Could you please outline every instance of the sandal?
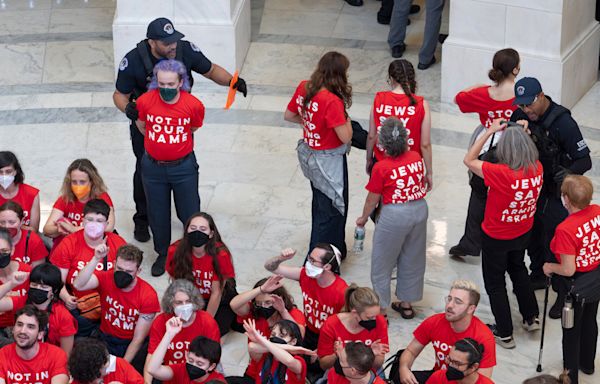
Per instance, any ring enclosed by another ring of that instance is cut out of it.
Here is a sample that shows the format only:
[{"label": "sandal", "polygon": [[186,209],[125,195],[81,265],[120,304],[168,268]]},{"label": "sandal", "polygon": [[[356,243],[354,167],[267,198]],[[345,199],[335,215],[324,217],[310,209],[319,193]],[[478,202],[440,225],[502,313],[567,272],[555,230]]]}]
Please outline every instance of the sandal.
[{"label": "sandal", "polygon": [[408,308],[403,306],[404,302],[394,302],[391,304],[391,308],[396,311],[400,313],[401,317],[405,319],[411,319],[415,317],[415,312],[413,308],[410,304],[409,304]]}]

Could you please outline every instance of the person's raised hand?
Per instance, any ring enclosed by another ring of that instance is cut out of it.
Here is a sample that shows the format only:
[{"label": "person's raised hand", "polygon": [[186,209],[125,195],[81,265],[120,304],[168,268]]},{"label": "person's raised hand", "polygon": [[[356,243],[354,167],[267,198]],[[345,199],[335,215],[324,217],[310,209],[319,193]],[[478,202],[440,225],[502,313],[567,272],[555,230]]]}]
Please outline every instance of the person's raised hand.
[{"label": "person's raised hand", "polygon": [[175,316],[173,317],[167,321],[165,333],[170,335],[173,336],[179,333],[182,329],[183,325],[183,321],[178,317]]},{"label": "person's raised hand", "polygon": [[289,260],[291,259],[295,256],[296,252],[297,251],[291,248],[286,248],[282,250],[280,256],[283,260]]},{"label": "person's raised hand", "polygon": [[382,343],[380,339],[376,339],[371,345],[371,348],[375,356],[383,356],[387,353],[389,352],[389,345],[384,343]]},{"label": "person's raised hand", "polygon": [[273,275],[268,278],[264,284],[260,286],[260,291],[263,293],[271,293],[277,289],[283,286],[283,281],[282,283],[283,276],[277,275]]},{"label": "person's raised hand", "polygon": [[18,286],[26,282],[26,281],[29,276],[29,272],[27,272],[17,271],[12,274],[10,281],[13,286]]},{"label": "person's raised hand", "polygon": [[489,132],[493,133],[501,131],[505,129],[508,125],[508,123],[503,119],[497,118],[499,119],[494,119],[491,125],[488,129]]},{"label": "person's raised hand", "polygon": [[106,257],[109,251],[109,247],[107,246],[105,241],[95,247],[94,252],[94,258],[98,261],[102,260],[105,256]]},{"label": "person's raised hand", "polygon": [[271,295],[271,297],[273,301],[273,308],[275,308],[280,314],[286,311],[285,303],[283,299],[278,295]]}]

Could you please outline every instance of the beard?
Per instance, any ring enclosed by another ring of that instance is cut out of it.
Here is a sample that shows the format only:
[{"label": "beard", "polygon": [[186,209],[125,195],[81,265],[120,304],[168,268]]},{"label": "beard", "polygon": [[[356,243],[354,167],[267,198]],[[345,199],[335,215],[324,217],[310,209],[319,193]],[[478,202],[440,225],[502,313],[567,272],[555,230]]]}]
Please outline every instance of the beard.
[{"label": "beard", "polygon": [[16,340],[15,338],[15,342],[18,347],[23,350],[28,350],[30,349],[36,344],[37,340],[38,339],[30,339],[26,341],[23,341],[17,338]]}]

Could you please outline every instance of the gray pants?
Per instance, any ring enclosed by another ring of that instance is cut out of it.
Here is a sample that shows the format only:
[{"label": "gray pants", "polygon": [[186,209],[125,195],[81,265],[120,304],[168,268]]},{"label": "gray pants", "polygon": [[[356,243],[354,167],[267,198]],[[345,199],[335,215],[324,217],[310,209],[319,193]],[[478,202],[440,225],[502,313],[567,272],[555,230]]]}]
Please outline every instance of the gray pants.
[{"label": "gray pants", "polygon": [[371,281],[375,292],[379,295],[381,308],[389,307],[391,301],[390,292],[391,275],[395,266],[397,270],[396,295],[399,300],[410,302],[422,300],[426,259],[425,255],[428,207],[424,198],[416,201],[400,204],[385,204],[382,208],[374,232],[371,266]]},{"label": "gray pants", "polygon": [[[445,0],[426,0],[425,5],[426,10],[423,43],[419,52],[419,63],[427,64],[432,61],[437,46]],[[403,44],[406,36],[406,30],[409,13],[412,0],[395,0],[391,17],[388,41],[390,48]]]}]

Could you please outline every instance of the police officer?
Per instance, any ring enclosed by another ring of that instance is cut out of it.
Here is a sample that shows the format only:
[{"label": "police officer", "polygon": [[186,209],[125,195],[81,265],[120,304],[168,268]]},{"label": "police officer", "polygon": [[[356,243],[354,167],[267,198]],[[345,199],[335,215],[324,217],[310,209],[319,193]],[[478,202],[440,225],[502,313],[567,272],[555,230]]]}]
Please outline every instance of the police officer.
[{"label": "police officer", "polygon": [[[534,290],[545,288],[545,279],[542,267],[545,262],[556,262],[549,246],[557,225],[567,217],[568,213],[561,201],[560,188],[565,176],[569,174],[583,174],[591,168],[590,152],[577,123],[572,117],[568,109],[552,101],[550,97],[545,95],[538,80],[534,78],[526,77],[515,83],[515,99],[513,103],[519,107],[511,117],[511,121],[524,125],[529,130],[539,152],[539,159],[544,169],[544,180],[536,211],[528,253],[531,259],[530,276]],[[552,318],[560,317],[564,294],[559,290],[557,300],[548,314]]]},{"label": "police officer", "polygon": [[[141,178],[140,163],[144,150],[144,138],[135,126],[135,122],[138,116],[135,101],[140,95],[147,91],[147,86],[152,77],[152,71],[155,64],[162,59],[175,59],[185,64],[190,82],[193,82],[192,71],[200,74],[220,85],[229,86],[233,76],[223,68],[207,59],[197,46],[189,41],[180,40],[185,36],[175,29],[171,21],[165,18],[157,18],[148,25],[146,39],[138,43],[137,47],[128,52],[120,63],[113,100],[117,108],[126,114],[131,121],[130,129],[133,151],[136,158],[136,166],[133,181],[133,191],[136,211],[133,217],[135,226],[134,236],[137,241],[145,242],[150,239],[148,224],[146,200]],[[152,267],[152,276],[158,276],[164,273],[164,258],[159,257]],[[246,97],[247,93],[246,82],[239,77],[237,82],[232,86]]]}]

